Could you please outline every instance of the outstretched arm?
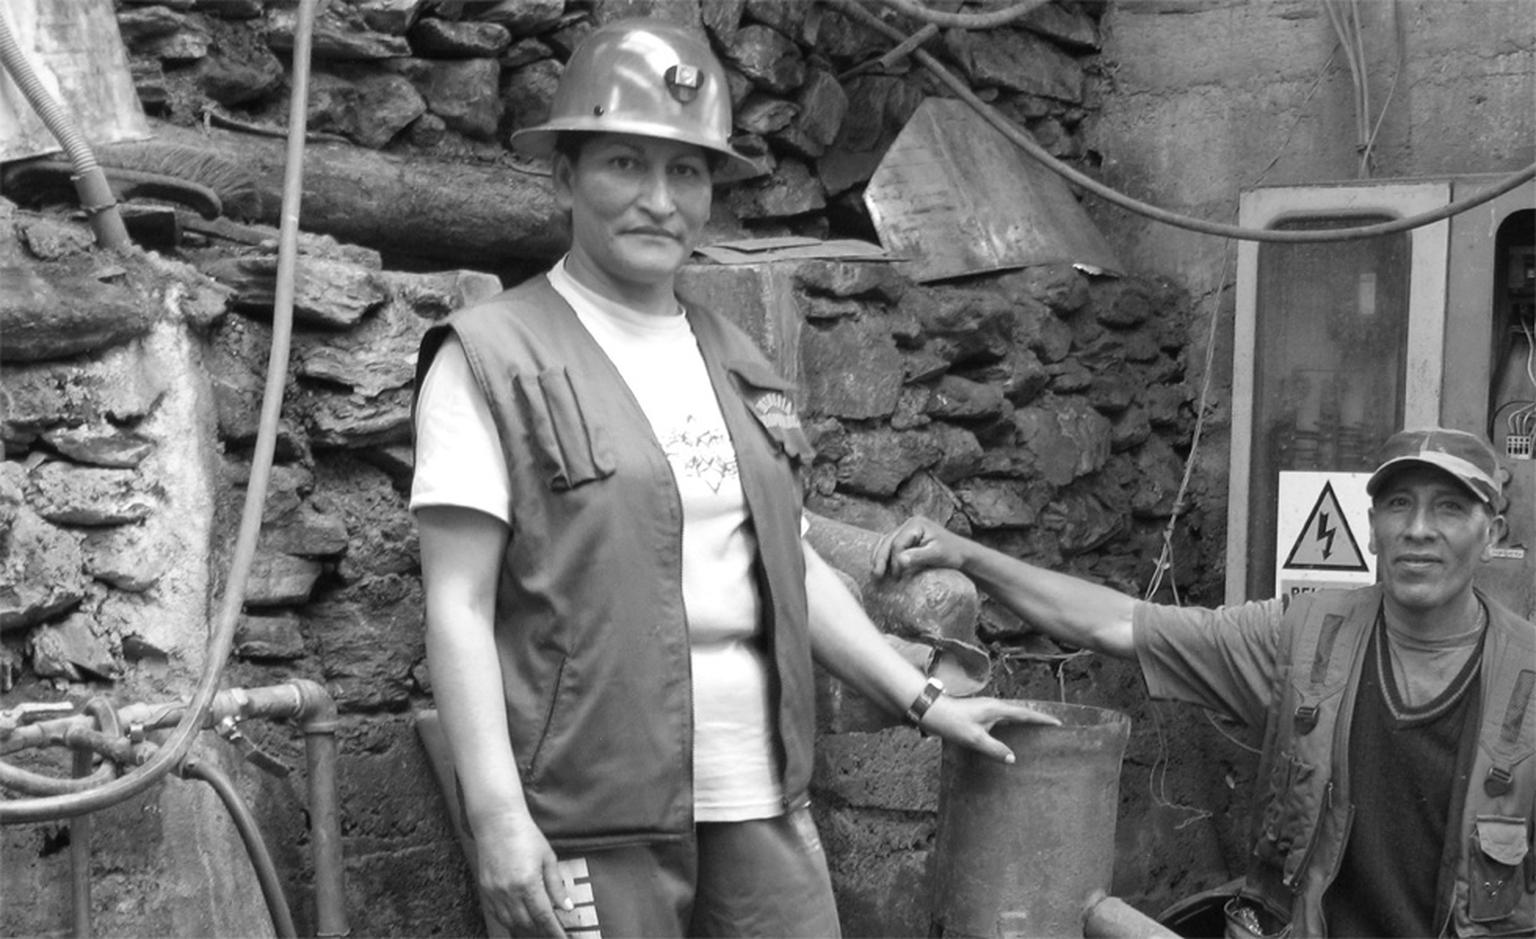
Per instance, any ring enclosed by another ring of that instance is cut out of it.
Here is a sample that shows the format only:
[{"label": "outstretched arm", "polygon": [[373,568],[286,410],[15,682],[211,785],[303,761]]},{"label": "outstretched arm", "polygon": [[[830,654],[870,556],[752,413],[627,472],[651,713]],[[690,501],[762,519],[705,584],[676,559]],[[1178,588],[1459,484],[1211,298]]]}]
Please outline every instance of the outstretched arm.
[{"label": "outstretched arm", "polygon": [[417,511],[426,602],[427,651],[435,698],[463,794],[463,807],[477,847],[476,866],[481,894],[490,913],[516,933],[564,937],[554,907],[571,908],[552,850],[528,812],[510,742],[500,667],[494,640],[493,622],[498,574],[508,538],[508,526],[492,516],[469,508],[425,507]]},{"label": "outstretched arm", "polygon": [[[924,688],[926,678],[890,646],[829,565],[805,543],[806,583],[813,655],[819,664],[869,699],[895,713],[904,712]],[[960,698],[942,695],[922,717],[922,728],[949,741],[965,745],[1006,763],[1015,761],[1009,748],[990,734],[991,727],[1000,722],[1059,724],[1059,720],[1020,703],[990,697]]]},{"label": "outstretched arm", "polygon": [[939,567],[955,568],[973,579],[980,589],[1028,622],[1059,641],[1123,658],[1135,657],[1132,622],[1135,599],[1112,589],[1026,563],[962,537],[927,518],[912,517],[878,541],[872,563],[876,576],[900,577],[924,569]]}]

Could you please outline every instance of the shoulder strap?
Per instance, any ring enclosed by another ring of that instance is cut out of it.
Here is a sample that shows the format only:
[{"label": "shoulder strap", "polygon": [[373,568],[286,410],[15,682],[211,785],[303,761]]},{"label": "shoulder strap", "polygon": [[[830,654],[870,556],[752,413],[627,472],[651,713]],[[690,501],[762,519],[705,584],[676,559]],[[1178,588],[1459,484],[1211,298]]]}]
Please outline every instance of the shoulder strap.
[{"label": "shoulder strap", "polygon": [[[1488,698],[1498,721],[1498,734],[1489,744],[1492,763],[1483,781],[1484,790],[1491,798],[1506,794],[1512,786],[1514,766],[1520,759],[1529,756],[1529,746],[1521,746],[1522,730],[1531,709],[1532,693],[1536,688],[1536,668],[1515,668],[1520,660],[1514,656],[1502,656],[1495,665],[1493,693],[1498,696]],[[1507,700],[1500,716],[1497,710],[1497,701],[1504,696],[1498,693],[1504,685],[1509,688]],[[1489,722],[1484,720],[1484,734],[1491,728]]]}]

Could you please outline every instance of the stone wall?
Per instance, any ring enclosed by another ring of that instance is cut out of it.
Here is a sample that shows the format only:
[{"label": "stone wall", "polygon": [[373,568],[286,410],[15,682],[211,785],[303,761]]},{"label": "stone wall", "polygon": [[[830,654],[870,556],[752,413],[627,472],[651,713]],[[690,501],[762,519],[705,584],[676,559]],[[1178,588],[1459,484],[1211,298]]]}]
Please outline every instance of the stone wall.
[{"label": "stone wall", "polygon": [[[1166,283],[1092,279],[1063,264],[939,287],[910,285],[884,263],[805,262],[689,268],[684,288],[699,300],[724,304],[799,374],[818,454],[807,485],[812,510],[877,531],[920,511],[995,545],[1134,591],[1172,508],[1190,424],[1181,358],[1184,297]],[[4,468],[13,533],[5,558],[14,583],[51,591],[7,606],[8,703],[99,695],[156,700],[188,685],[209,605],[201,591],[222,574],[245,483],[270,332],[271,256],[188,249],[181,260],[136,255],[116,262],[141,289],[117,305],[97,298],[63,305],[40,294],[6,304],[8,329]],[[421,332],[434,317],[497,288],[496,279],[471,272],[416,274],[388,271],[366,250],[307,238],[288,391],[263,533],[226,683],[249,688],[301,677],[322,681],[342,709],[340,786],[353,928],[370,935],[473,931],[474,912],[464,871],[410,720],[411,709],[429,704],[414,533],[405,509],[410,363]],[[926,931],[925,885],[936,795],[937,745],[841,699],[825,681],[816,786],[821,817],[850,933],[890,935]],[[1126,674],[1033,641],[998,616],[981,622],[1001,692],[1137,708]],[[77,279],[101,263],[77,226],[14,209],[10,270],[79,297],[101,282]],[[101,929],[186,931],[155,873],[169,867],[180,884],[201,857],[125,861],[99,912]],[[310,883],[300,800],[292,787],[247,767],[239,776],[259,810],[302,919],[308,914]],[[12,871],[44,883],[65,857],[36,847],[42,829],[6,831]],[[58,353],[46,343],[73,332],[83,314],[106,327],[140,315],[142,335],[111,335]],[[303,759],[290,729],[257,724],[244,732],[276,759],[297,766]],[[1157,893],[1170,871],[1127,874],[1126,891]],[[27,910],[40,932],[57,919],[64,895]],[[1144,791],[1126,785],[1127,818],[1152,818]],[[39,258],[39,232],[67,235],[71,250]],[[176,801],[166,812],[214,825],[218,815]],[[186,580],[197,586],[178,618],[164,614]],[[1126,765],[1148,767],[1156,752],[1143,740]],[[144,898],[131,914],[117,912],[131,894]],[[242,869],[226,832],[227,868]]]},{"label": "stone wall", "polygon": [[[3,601],[3,708],[28,700],[165,700],[189,689],[226,565],[246,478],[270,330],[275,203],[240,190],[213,172],[235,225],[195,226],[156,252],[104,259],[57,205],[3,203],[4,342],[3,583],[20,588]],[[1203,328],[1184,283],[1154,276],[1096,277],[1061,264],[915,286],[878,261],[691,267],[685,290],[738,316],[799,382],[818,454],[807,481],[807,505],[820,515],[878,530],[920,511],[1008,552],[1138,594],[1153,580],[1192,439]],[[341,789],[350,917],[356,935],[474,934],[479,912],[409,716],[429,702],[414,529],[406,512],[409,383],[416,340],[429,321],[550,260],[550,239],[487,263],[461,264],[474,245],[417,233],[418,251],[353,224],[346,241],[307,236],[294,352],[264,535],[226,684],[258,687],[298,676],[323,682],[341,706]],[[449,166],[520,179],[533,169],[507,153],[505,133],[540,119],[568,51],[593,24],[640,12],[702,24],[731,69],[739,144],[773,172],[719,193],[714,232],[874,238],[860,189],[907,116],[938,86],[908,61],[876,62],[890,45],[823,5],[765,0],[740,2],[332,0],[319,40],[310,115],[318,152],[367,155],[429,175]],[[1122,782],[1115,891],[1149,912],[1240,867],[1248,755],[1196,716],[1153,713],[1131,669],[1046,643],[988,607],[980,622],[997,693],[1116,707],[1134,718]],[[824,681],[816,781],[817,810],[848,935],[925,935],[939,745],[874,715]],[[117,4],[140,96],[159,127],[205,123],[255,142],[284,123],[292,4],[258,0]],[[264,919],[233,834],[198,788],[175,782],[108,815],[96,861],[98,931],[110,934],[248,933]],[[1121,167],[1142,142],[1089,136],[1113,88],[1098,48],[1116,6],[1068,2],[1044,5],[1019,25],[979,32],[948,30],[925,45],[1053,152],[1091,171],[1102,157]],[[244,765],[214,746],[258,810],[304,931],[314,927],[301,787]],[[4,895],[33,891],[22,932],[58,933],[68,914],[62,825],[6,829]],[[1163,575],[1185,600],[1217,599],[1223,486],[1219,470],[1198,481],[1172,532],[1172,568]],[[251,725],[245,733],[276,760],[302,765],[291,728]],[[1128,246],[1123,227],[1105,231],[1143,263],[1157,233]],[[885,12],[908,35],[920,24]],[[1173,164],[1146,178],[1179,176]]]}]

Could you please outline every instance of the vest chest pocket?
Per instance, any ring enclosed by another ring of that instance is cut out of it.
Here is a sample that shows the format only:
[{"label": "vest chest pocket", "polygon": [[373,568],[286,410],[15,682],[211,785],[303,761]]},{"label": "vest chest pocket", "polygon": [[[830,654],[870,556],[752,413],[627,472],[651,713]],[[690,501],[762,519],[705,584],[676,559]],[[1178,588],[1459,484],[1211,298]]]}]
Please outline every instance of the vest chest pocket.
[{"label": "vest chest pocket", "polygon": [[519,374],[514,379],[517,402],[526,422],[526,430],[542,472],[546,473],[549,487],[555,491],[566,491],[586,483],[612,475],[616,468],[615,458],[601,427],[593,423],[582,409],[580,400],[567,368],[557,367],[540,372],[537,376]]},{"label": "vest chest pocket", "polygon": [[1511,816],[1477,815],[1470,850],[1468,897],[1468,918],[1474,922],[1490,923],[1509,917],[1524,897],[1527,920],[1522,924],[1515,924],[1527,930],[1531,927],[1530,896],[1526,889],[1525,865],[1532,863],[1530,855],[1530,833],[1526,819]]},{"label": "vest chest pocket", "polygon": [[814,449],[804,431],[793,402],[794,386],[767,367],[751,361],[732,361],[727,367],[747,408],[777,446],[798,466],[807,465],[814,455]]}]

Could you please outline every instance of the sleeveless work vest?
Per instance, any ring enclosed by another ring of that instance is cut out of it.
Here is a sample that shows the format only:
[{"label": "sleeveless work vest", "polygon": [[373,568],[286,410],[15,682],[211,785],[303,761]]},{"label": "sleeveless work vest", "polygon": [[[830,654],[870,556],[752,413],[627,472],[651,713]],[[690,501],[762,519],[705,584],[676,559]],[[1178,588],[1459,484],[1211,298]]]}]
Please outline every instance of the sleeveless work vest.
[{"label": "sleeveless work vest", "polygon": [[[495,626],[512,745],[530,813],[556,849],[593,848],[680,838],[693,830],[691,651],[681,583],[682,505],[666,455],[620,374],[560,295],[540,276],[451,317],[425,334],[419,356],[417,386],[449,331],[459,336],[475,380],[489,404],[510,476],[510,539],[498,587]],[[812,454],[792,405],[793,387],[777,375],[749,336],[712,313],[686,310],[730,436],[758,550],[753,575],[761,595],[762,635],[769,669],[770,715],[786,809],[806,803],[812,760],[814,694],[801,537],[799,468]]]},{"label": "sleeveless work vest", "polygon": [[[1291,641],[1288,666],[1279,675],[1275,706],[1270,715],[1258,780],[1266,795],[1256,802],[1254,852],[1246,888],[1279,915],[1288,912],[1295,936],[1325,935],[1321,898],[1337,873],[1348,840],[1353,811],[1347,762],[1351,721],[1366,649],[1382,601],[1380,586],[1350,591],[1328,591],[1299,595],[1284,613]],[[1481,664],[1478,737],[1463,804],[1451,817],[1450,830],[1459,841],[1453,850],[1454,876],[1444,879],[1452,895],[1443,899],[1450,912],[1439,933],[1463,936],[1518,935],[1536,930],[1536,858],[1531,849],[1536,820],[1536,711],[1531,701],[1536,682],[1536,627],[1479,593],[1490,615]]]}]

